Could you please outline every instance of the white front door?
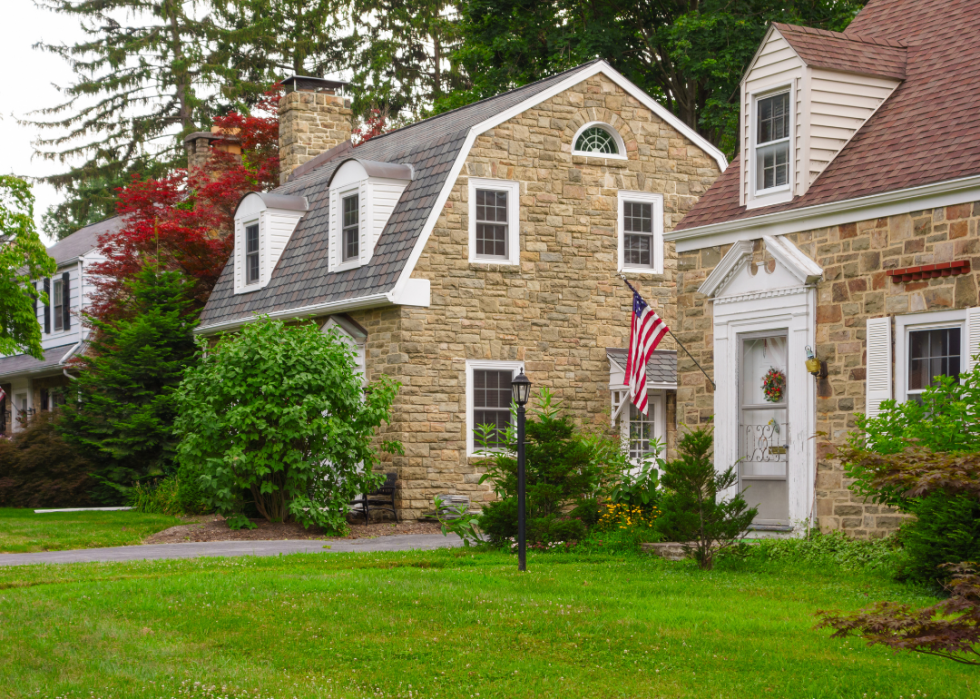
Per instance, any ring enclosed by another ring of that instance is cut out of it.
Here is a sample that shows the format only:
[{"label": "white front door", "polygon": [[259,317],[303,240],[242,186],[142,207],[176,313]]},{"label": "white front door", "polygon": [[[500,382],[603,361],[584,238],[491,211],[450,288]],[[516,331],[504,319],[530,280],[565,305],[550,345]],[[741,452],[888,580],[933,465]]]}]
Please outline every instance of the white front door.
[{"label": "white front door", "polygon": [[788,407],[791,394],[787,379],[787,335],[785,331],[776,333],[753,333],[740,336],[739,393],[739,420],[738,431],[739,453],[739,488],[749,505],[759,507],[755,524],[785,526],[789,524],[789,493],[788,488],[790,441],[791,432],[788,416]]}]

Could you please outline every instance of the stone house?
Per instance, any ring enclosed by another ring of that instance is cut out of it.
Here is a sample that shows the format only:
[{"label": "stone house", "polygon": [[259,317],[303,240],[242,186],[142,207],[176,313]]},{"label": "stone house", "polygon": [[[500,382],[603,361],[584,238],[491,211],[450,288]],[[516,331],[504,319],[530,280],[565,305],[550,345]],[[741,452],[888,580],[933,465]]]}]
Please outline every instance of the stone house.
[{"label": "stone house", "polygon": [[416,518],[439,493],[466,494],[477,503],[490,497],[474,462],[474,426],[509,421],[510,379],[523,369],[537,388],[548,386],[578,422],[608,432],[611,423],[629,438],[632,455],[640,457],[655,439],[672,441],[677,365],[669,340],[650,366],[653,410],[646,417],[624,407],[621,363],[630,324],[631,295],[616,275],[625,274],[669,323],[675,318],[677,263],[673,245],[662,241],[728,164],[722,154],[606,63],[598,60],[555,76],[369,140],[355,148],[350,141],[350,112],[338,82],[293,77],[280,104],[280,147],[284,183],[274,192],[244,196],[235,215],[235,250],[203,312],[198,332],[206,336],[236,329],[262,315],[284,319],[313,319],[325,329],[337,327],[353,345],[367,381],[386,373],[402,384],[385,438],[401,440],[406,452],[385,468],[399,472],[397,506],[402,517]]},{"label": "stone house", "polygon": [[24,422],[39,411],[46,411],[63,402],[69,380],[66,370],[68,360],[81,354],[89,330],[81,323],[81,313],[87,309],[93,289],[88,268],[103,259],[99,251],[98,237],[119,229],[122,221],[118,216],[80,229],[48,248],[47,253],[59,266],[52,277],[32,282],[35,288],[48,294],[49,302],[46,306],[35,300],[35,312],[41,327],[44,358],[40,360],[25,354],[0,357],[0,387],[5,395],[0,401],[0,435],[10,435],[19,430]]},{"label": "stone house", "polygon": [[[977,274],[980,251],[980,53],[975,40],[980,28],[976,3],[965,0],[871,0],[843,34],[779,24],[771,26],[741,82],[742,114],[738,157],[665,239],[677,245],[677,311],[674,331],[715,379],[716,390],[687,357],[679,357],[678,421],[693,425],[714,421],[717,467],[739,463],[740,487],[761,510],[755,526],[775,532],[790,532],[806,521],[859,536],[880,536],[899,525],[897,514],[855,498],[832,451],[855,426],[855,413],[876,413],[883,399],[911,400],[938,375],[957,375],[972,368],[980,343]],[[809,351],[821,362],[821,370],[811,376],[805,364]],[[763,390],[766,376],[785,381],[782,389]]]}]

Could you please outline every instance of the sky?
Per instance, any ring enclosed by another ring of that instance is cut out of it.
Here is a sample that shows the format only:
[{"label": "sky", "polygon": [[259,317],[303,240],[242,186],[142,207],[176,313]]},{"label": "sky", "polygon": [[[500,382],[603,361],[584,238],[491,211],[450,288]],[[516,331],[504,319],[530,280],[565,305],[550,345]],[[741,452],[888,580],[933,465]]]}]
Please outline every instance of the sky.
[{"label": "sky", "polygon": [[[33,0],[3,0],[4,39],[0,44],[0,64],[5,67],[0,82],[0,173],[17,175],[24,178],[45,176],[59,171],[65,166],[34,157],[32,144],[38,137],[38,128],[18,124],[17,119],[26,117],[33,110],[58,104],[62,98],[54,84],[68,85],[73,75],[66,61],[56,56],[31,48],[38,41],[73,44],[84,35],[72,19],[35,7]],[[40,232],[41,217],[46,209],[59,201],[59,194],[49,185],[35,183],[33,188],[36,199],[35,218]]]}]

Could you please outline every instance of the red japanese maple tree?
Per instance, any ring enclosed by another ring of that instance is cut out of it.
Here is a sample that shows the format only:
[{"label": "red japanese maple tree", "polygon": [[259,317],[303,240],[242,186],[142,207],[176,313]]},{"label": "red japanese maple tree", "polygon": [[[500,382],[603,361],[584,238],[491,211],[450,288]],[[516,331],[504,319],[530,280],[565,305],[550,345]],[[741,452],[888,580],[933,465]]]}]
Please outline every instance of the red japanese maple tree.
[{"label": "red japanese maple tree", "polygon": [[90,313],[101,321],[120,316],[127,282],[151,260],[166,269],[178,270],[194,281],[193,292],[196,312],[202,308],[219,277],[233,248],[233,214],[239,200],[247,192],[270,190],[279,184],[278,125],[277,109],[280,90],[276,85],[265,96],[253,113],[246,115],[235,113],[213,119],[221,133],[235,135],[240,139],[241,155],[212,147],[210,158],[204,167],[187,170],[182,169],[160,179],[133,177],[132,182],[119,190],[118,212],[126,221],[119,231],[102,236],[99,242],[104,261],[91,267],[95,289]]}]

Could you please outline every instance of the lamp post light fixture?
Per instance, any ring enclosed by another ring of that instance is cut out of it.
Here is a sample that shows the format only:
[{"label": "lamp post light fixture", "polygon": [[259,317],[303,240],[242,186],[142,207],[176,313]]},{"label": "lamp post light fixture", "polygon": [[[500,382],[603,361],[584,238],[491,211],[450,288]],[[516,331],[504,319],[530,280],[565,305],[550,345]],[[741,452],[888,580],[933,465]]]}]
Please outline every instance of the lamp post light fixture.
[{"label": "lamp post light fixture", "polygon": [[522,370],[519,375],[512,380],[512,397],[517,406],[517,441],[518,475],[518,559],[519,571],[526,571],[526,510],[525,506],[526,494],[525,463],[525,407],[529,399],[531,383]]}]

